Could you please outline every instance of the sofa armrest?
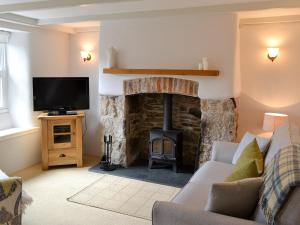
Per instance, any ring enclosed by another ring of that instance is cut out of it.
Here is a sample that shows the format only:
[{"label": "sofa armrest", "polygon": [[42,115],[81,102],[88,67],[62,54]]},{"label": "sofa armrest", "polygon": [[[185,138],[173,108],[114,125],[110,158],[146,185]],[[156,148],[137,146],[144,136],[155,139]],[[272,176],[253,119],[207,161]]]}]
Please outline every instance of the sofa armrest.
[{"label": "sofa armrest", "polygon": [[17,177],[10,177],[8,178],[0,179],[0,206],[1,224],[14,224],[18,225],[21,224],[21,216],[22,212],[21,208],[22,188],[22,182],[21,178]]},{"label": "sofa armrest", "polygon": [[170,202],[156,202],[153,207],[152,214],[152,224],[155,225],[262,225],[254,221],[237,218],[215,213],[190,208],[183,205]]},{"label": "sofa armrest", "polygon": [[219,141],[215,141],[213,144],[212,151],[212,155],[211,160],[214,161],[219,161],[221,162],[230,163],[231,165],[233,157],[237,149],[238,145],[238,143],[229,142]]}]

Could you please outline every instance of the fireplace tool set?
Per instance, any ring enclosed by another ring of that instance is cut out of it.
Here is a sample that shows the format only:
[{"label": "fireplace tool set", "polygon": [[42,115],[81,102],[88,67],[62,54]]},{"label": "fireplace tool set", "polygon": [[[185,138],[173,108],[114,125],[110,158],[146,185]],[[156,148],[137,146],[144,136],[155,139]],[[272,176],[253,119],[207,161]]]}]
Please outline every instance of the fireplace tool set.
[{"label": "fireplace tool set", "polygon": [[107,138],[107,136],[104,136],[104,155],[100,163],[100,169],[104,170],[105,171],[111,171],[116,169],[116,165],[113,165],[111,162],[111,157],[112,141],[112,137],[110,134]]}]

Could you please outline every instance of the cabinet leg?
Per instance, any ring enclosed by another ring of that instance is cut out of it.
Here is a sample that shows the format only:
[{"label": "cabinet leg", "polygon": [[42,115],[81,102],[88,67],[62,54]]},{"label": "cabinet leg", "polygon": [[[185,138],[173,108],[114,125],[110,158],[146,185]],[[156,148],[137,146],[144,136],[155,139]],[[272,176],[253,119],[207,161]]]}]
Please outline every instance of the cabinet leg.
[{"label": "cabinet leg", "polygon": [[42,170],[48,170],[48,165],[46,164],[42,164]]},{"label": "cabinet leg", "polygon": [[81,159],[77,164],[78,169],[79,168],[83,167],[83,161]]}]

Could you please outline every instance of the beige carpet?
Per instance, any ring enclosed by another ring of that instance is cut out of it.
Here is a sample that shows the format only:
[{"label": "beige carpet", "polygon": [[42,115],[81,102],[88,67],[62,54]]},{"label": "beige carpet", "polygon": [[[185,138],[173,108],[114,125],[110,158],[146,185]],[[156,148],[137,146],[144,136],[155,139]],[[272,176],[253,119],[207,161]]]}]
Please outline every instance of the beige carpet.
[{"label": "beige carpet", "polygon": [[98,175],[102,177],[68,199],[69,201],[85,205],[112,211],[140,218],[151,220],[152,207],[155,201],[167,201],[173,198],[177,194],[180,189],[178,188],[136,180],[132,179],[108,175]]},{"label": "beige carpet", "polygon": [[22,225],[151,225],[151,221],[118,213],[93,207],[87,207],[87,206],[67,201],[67,198],[78,192],[90,184],[97,181],[100,177],[98,173],[92,173],[88,171],[89,167],[96,164],[99,159],[94,157],[86,157],[84,160],[84,168],[68,167],[59,167],[44,171],[41,170],[41,165],[37,165],[14,174],[23,177],[23,187],[33,198],[33,203],[26,210],[25,214],[22,219]]}]

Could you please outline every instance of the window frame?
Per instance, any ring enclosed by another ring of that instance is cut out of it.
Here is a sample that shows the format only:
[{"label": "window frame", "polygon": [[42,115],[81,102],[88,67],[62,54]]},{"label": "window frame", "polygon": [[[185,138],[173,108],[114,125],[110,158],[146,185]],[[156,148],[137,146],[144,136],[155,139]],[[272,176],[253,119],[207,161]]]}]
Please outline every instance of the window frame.
[{"label": "window frame", "polygon": [[3,106],[0,106],[0,113],[4,113],[8,112],[8,87],[7,70],[6,70],[4,75],[2,76],[0,76],[2,88],[1,89],[2,93],[1,94],[3,97],[2,102],[3,100]]},{"label": "window frame", "polygon": [[3,100],[3,106],[0,106],[0,114],[9,112],[8,111],[8,73],[7,56],[7,52],[9,33],[7,32],[0,31],[0,44],[3,45],[4,45],[4,69],[1,73],[0,71],[0,76],[2,88],[1,89],[2,93],[1,94],[3,97],[2,102]]}]

